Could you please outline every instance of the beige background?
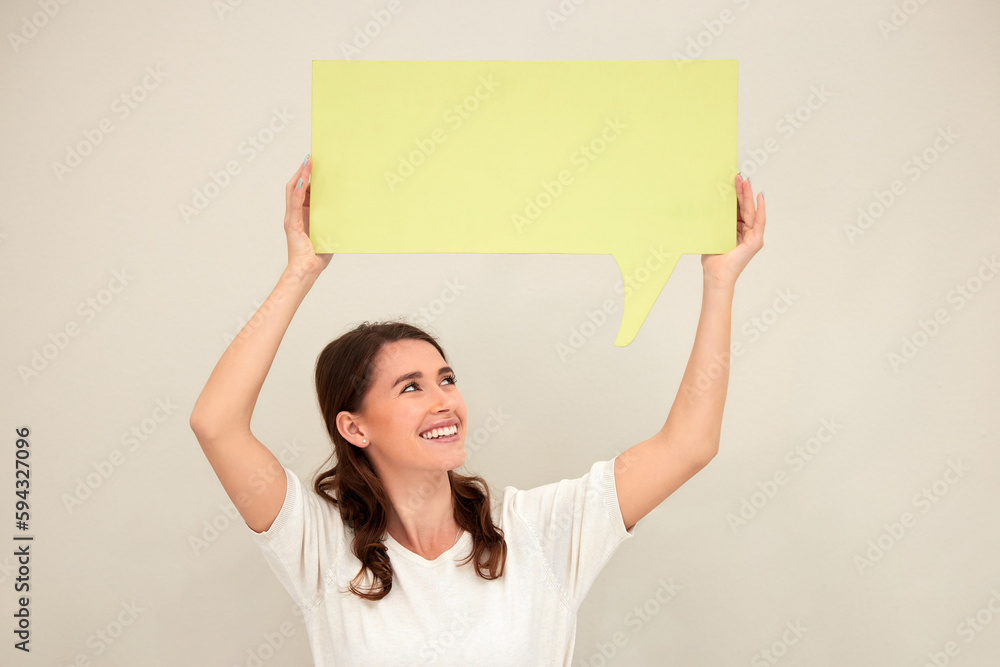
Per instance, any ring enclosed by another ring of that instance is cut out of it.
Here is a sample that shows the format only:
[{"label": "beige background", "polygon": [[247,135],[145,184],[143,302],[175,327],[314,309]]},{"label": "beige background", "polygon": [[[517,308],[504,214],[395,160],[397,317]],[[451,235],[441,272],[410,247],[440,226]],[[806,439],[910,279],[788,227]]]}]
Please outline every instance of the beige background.
[{"label": "beige background", "polygon": [[[563,2],[566,21],[549,23],[558,2],[402,2],[355,59],[671,59],[701,39],[701,58],[738,58],[740,164],[769,202],[767,245],[741,276],[734,305],[732,338],[745,346],[733,364],[719,457],[647,517],[604,570],[581,610],[573,665],[923,665],[932,654],[961,666],[986,665],[1000,653],[1000,522],[997,518],[998,430],[996,424],[1000,281],[985,262],[998,256],[998,4],[989,1],[908,2]],[[211,2],[16,1],[3,3],[0,262],[2,278],[3,517],[13,517],[14,428],[31,428],[32,637],[30,658],[13,649],[13,520],[3,522],[0,552],[0,664],[247,665],[263,653],[267,666],[309,664],[309,646],[292,604],[239,521],[226,516],[228,500],[187,425],[190,408],[229,340],[271,291],[284,265],[283,185],[309,150],[311,59],[335,59],[386,3],[240,3],[230,12]],[[470,450],[467,465],[494,485],[526,488],[578,475],[656,432],[667,416],[693,342],[701,298],[699,257],[685,255],[632,346],[616,349],[617,314],[565,360],[557,351],[606,299],[621,300],[611,256],[356,255],[335,257],[294,318],[258,401],[253,430],[288,466],[309,477],[329,454],[312,383],[314,359],[326,342],[363,319],[436,313],[428,324],[455,365],[473,433],[494,409],[509,415],[503,427]],[[231,159],[241,172],[188,224],[178,210]],[[69,174],[54,166],[104,120],[114,128]],[[159,66],[164,75],[124,119],[112,103]],[[251,161],[239,146],[268,126],[276,108],[292,118]],[[892,205],[853,241],[846,229],[899,180]],[[64,502],[91,473],[98,488],[70,511]],[[819,451],[799,468],[786,455],[820,436]],[[17,370],[46,349],[51,358],[38,374],[23,379]],[[744,500],[761,505],[745,526],[730,527]],[[856,561],[880,542],[889,549],[867,568]],[[893,366],[905,339],[921,344],[905,363]],[[661,579],[679,587],[667,603],[655,601]],[[918,332],[940,309],[943,321],[929,337]],[[910,160],[924,152],[936,161],[916,173]],[[754,497],[776,475],[787,483]],[[460,295],[441,308],[450,280]],[[109,646],[97,639],[100,631],[118,634]],[[915,520],[891,530],[906,511]],[[822,420],[838,424],[831,438]]]}]

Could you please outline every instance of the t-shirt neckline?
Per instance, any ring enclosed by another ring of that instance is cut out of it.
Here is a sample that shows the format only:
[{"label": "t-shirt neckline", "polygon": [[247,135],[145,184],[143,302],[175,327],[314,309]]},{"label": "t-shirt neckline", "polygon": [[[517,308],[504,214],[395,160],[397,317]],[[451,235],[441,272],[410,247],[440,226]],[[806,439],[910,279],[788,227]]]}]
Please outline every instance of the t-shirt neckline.
[{"label": "t-shirt neckline", "polygon": [[387,531],[385,535],[385,543],[388,549],[408,560],[417,564],[427,567],[435,567],[451,559],[456,551],[462,548],[471,541],[471,536],[469,532],[463,529],[461,534],[457,541],[453,546],[433,560],[429,560],[410,550],[403,546],[397,541]]}]

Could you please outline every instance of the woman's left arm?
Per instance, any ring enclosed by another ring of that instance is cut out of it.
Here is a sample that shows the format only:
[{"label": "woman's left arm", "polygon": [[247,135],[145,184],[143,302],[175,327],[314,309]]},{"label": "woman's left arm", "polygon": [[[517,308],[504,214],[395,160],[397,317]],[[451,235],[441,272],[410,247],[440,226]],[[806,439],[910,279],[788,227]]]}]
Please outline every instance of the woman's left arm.
[{"label": "woman's left arm", "polygon": [[703,301],[693,348],[676,396],[664,425],[654,436],[628,449],[615,459],[614,469],[618,498],[624,524],[627,531],[706,465],[718,453],[722,419],[729,378],[732,307],[736,279],[749,261],[763,246],[765,215],[763,193],[759,197],[755,208],[751,184],[737,175],[735,181],[737,196],[737,247],[725,254],[702,255],[703,277]]}]

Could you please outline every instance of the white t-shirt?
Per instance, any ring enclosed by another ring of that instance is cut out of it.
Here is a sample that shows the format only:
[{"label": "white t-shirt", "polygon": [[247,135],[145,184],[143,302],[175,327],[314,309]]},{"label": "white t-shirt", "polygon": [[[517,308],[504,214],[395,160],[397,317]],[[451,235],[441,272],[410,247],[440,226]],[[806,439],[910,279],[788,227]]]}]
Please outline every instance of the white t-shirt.
[{"label": "white t-shirt", "polygon": [[[476,574],[472,561],[458,565],[471,551],[472,537],[465,530],[455,545],[432,562],[403,547],[387,533],[385,542],[394,572],[391,592],[378,602],[364,600],[345,590],[362,565],[351,550],[352,530],[343,523],[337,508],[304,486],[296,474],[283,465],[287,480],[285,500],[271,528],[260,534],[248,528],[276,576],[301,609],[316,666],[503,665],[570,665],[576,635],[577,611],[600,571],[621,543],[634,535],[634,528],[626,532],[617,498],[613,460],[595,462],[584,476],[525,490],[505,486],[499,503],[494,495],[493,519],[504,531],[508,549],[504,574],[489,582]],[[366,591],[373,580],[369,571],[359,587]]]}]

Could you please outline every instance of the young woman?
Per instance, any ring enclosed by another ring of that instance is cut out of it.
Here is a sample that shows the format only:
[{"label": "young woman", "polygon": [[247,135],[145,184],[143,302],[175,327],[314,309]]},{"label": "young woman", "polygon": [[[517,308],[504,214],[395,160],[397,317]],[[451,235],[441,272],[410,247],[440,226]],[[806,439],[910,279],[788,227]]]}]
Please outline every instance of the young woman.
[{"label": "young woman", "polygon": [[704,280],[702,308],[692,353],[672,408],[661,431],[611,460],[594,462],[586,475],[527,490],[506,487],[495,505],[484,479],[456,474],[465,461],[466,407],[442,347],[426,332],[402,322],[364,323],[333,341],[319,355],[315,375],[320,407],[334,448],[335,465],[318,475],[310,490],[250,432],[251,414],[277,349],[295,311],[333,255],[315,253],[309,238],[309,156],[285,186],[288,265],[271,294],[226,350],[196,402],[189,422],[209,461],[280,582],[301,608],[316,665],[569,665],[575,640],[577,610],[598,574],[622,541],[634,535],[635,524],[706,465],[717,453],[728,381],[732,298],[737,277],[763,243],[765,216],[763,194],[756,203],[749,183],[736,176],[738,246],[726,254],[702,256]]}]

